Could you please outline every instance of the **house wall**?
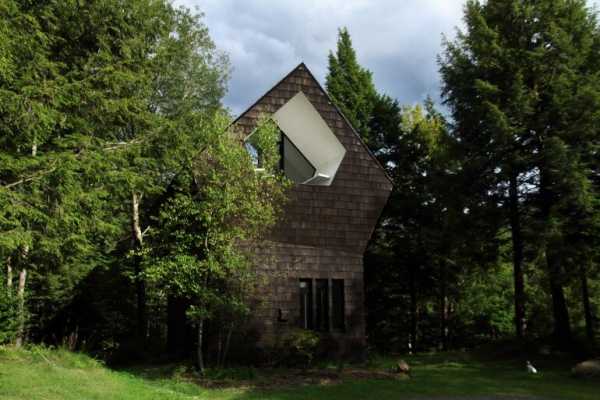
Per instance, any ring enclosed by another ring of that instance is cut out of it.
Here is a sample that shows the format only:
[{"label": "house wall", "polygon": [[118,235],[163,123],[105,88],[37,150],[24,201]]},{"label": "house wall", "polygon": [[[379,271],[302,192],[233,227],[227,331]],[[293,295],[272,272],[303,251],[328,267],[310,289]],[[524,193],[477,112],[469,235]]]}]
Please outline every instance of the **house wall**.
[{"label": "house wall", "polygon": [[235,129],[242,136],[250,135],[261,117],[271,115],[301,90],[310,101],[347,151],[331,186],[294,185],[289,194],[290,200],[283,219],[277,228],[273,229],[272,239],[281,242],[343,250],[352,253],[363,254],[381,212],[387,201],[392,185],[382,168],[336,108],[331,104],[327,96],[305,66],[301,64],[235,121]]},{"label": "house wall", "polygon": [[[266,244],[256,249],[258,271],[265,278],[258,297],[260,304],[256,304],[254,322],[262,343],[271,343],[281,334],[291,327],[297,326],[300,313],[299,279],[345,279],[345,293],[346,332],[336,336],[341,339],[364,341],[365,332],[363,270],[363,254],[381,212],[387,201],[392,185],[384,170],[370,153],[349,124],[331,102],[311,73],[301,64],[253,105],[235,121],[234,128],[240,137],[246,137],[255,129],[260,118],[274,114],[277,110],[300,91],[304,93],[345,149],[346,153],[331,185],[327,186],[296,185],[290,189],[289,198],[282,220],[272,231]],[[280,308],[286,322],[278,321]]]},{"label": "house wall", "polygon": [[[253,319],[255,328],[260,334],[262,344],[273,344],[279,336],[288,330],[300,326],[300,297],[299,280],[304,278],[317,279],[343,279],[345,300],[345,331],[336,335],[338,337],[352,338],[360,341],[364,339],[365,329],[363,286],[363,255],[333,249],[274,242],[267,242],[255,249],[257,266],[259,273],[259,286]],[[278,311],[281,310],[281,319]]]}]

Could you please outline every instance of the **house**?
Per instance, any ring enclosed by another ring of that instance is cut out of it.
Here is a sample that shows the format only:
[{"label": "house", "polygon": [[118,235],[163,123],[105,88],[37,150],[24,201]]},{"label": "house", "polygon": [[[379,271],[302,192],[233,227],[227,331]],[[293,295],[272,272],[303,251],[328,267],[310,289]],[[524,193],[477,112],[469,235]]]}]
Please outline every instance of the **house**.
[{"label": "house", "polygon": [[261,117],[270,116],[280,128],[282,165],[284,172],[294,183],[281,221],[272,231],[266,244],[257,249],[258,270],[267,279],[260,292],[261,301],[254,312],[253,323],[262,343],[272,343],[277,337],[291,328],[298,327],[326,333],[345,346],[365,343],[365,327],[363,268],[363,254],[392,188],[391,180],[348,121],[336,107],[307,67],[302,62],[234,121],[234,130],[250,144],[252,133]]}]

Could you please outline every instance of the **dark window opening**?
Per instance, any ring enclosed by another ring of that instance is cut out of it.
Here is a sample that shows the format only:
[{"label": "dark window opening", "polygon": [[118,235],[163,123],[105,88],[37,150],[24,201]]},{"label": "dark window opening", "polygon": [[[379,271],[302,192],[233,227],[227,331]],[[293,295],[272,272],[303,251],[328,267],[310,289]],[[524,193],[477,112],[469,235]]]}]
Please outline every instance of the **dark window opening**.
[{"label": "dark window opening", "polygon": [[329,310],[328,279],[316,279],[316,324],[315,329],[318,331],[329,331]]},{"label": "dark window opening", "polygon": [[311,164],[295,145],[291,141],[285,134],[281,133],[280,150],[280,166],[286,176],[291,180],[297,183],[302,183],[313,177],[316,171],[315,167]]},{"label": "dark window opening", "polygon": [[313,307],[312,284],[312,279],[300,279],[299,285],[300,293],[300,326],[305,329],[313,329],[313,324],[312,311]]},{"label": "dark window opening", "polygon": [[345,319],[345,298],[344,279],[310,279],[306,278],[299,280],[300,298],[300,315],[299,326],[304,329],[309,329],[324,332],[344,332],[346,328]]},{"label": "dark window opening", "polygon": [[332,326],[333,330],[338,331],[345,331],[345,308],[344,285],[344,280],[338,279],[332,279]]}]

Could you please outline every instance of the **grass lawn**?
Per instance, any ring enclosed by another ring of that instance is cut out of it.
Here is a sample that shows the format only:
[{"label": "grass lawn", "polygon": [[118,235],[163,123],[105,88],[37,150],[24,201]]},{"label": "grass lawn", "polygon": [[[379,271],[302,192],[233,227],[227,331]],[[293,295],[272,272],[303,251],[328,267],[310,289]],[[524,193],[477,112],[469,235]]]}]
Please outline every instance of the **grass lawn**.
[{"label": "grass lawn", "polygon": [[[0,400],[27,399],[35,400],[106,399],[138,400],[159,399],[163,400],[210,399],[244,400],[249,399],[401,399],[434,398],[438,396],[510,395],[533,396],[539,398],[576,400],[598,400],[600,396],[600,382],[580,381],[569,376],[569,363],[562,364],[533,360],[542,373],[534,376],[525,374],[523,362],[499,362],[479,361],[469,354],[456,353],[412,356],[405,358],[414,371],[410,380],[371,379],[344,379],[336,383],[299,385],[277,388],[275,383],[268,389],[247,382],[263,382],[272,378],[277,382],[285,382],[285,377],[298,372],[290,371],[272,371],[268,374],[260,370],[236,371],[233,375],[243,380],[237,387],[222,389],[205,389],[192,382],[181,369],[174,366],[136,368],[125,371],[114,371],[85,355],[66,351],[35,348],[28,350],[18,350],[0,347]],[[389,369],[394,364],[392,359],[376,359],[367,368],[373,371]]]}]

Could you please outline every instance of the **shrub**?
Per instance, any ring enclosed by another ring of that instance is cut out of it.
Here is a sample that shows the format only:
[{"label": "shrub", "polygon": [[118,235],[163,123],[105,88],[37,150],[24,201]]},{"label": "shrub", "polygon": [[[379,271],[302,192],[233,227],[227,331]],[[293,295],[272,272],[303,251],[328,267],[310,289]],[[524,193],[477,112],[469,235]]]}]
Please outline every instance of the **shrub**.
[{"label": "shrub", "polygon": [[306,330],[296,329],[284,334],[280,339],[274,350],[279,364],[283,364],[287,366],[295,366],[305,368],[311,365],[315,357],[319,345],[320,339],[315,332]]}]

